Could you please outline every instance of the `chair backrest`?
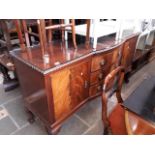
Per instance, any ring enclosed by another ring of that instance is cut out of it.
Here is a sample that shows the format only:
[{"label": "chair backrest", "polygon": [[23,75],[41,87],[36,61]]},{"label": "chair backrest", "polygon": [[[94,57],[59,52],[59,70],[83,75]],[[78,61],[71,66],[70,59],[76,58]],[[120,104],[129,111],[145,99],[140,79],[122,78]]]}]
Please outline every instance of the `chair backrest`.
[{"label": "chair backrest", "polygon": [[124,75],[125,71],[124,67],[120,66],[118,67],[109,73],[106,77],[103,85],[102,98],[102,119],[104,123],[105,129],[105,133],[107,132],[109,131],[107,131],[109,127],[108,114],[107,115],[108,110],[107,105],[108,107],[108,99],[115,93],[116,93],[117,101],[120,105],[123,105],[123,100],[121,96],[121,90],[124,78]]},{"label": "chair backrest", "polygon": [[137,41],[136,48],[136,49],[141,50],[143,51],[145,48],[146,44],[146,40],[148,33],[146,32],[142,32],[144,33],[141,33]]},{"label": "chair backrest", "polygon": [[[62,40],[63,42],[65,38],[64,36],[64,32],[66,27],[71,27],[72,35],[72,37],[74,48],[77,48],[76,40],[75,27],[75,20],[73,19],[71,19],[71,22],[67,24],[64,24],[64,20],[62,18],[61,23],[61,24],[54,25],[50,25],[46,26],[45,21],[44,19],[39,19],[38,21],[37,19],[39,34],[40,40],[42,43],[42,45],[45,52],[46,50],[47,39],[49,42],[50,42],[51,37],[52,36],[48,35],[48,39],[46,36],[46,29],[51,35],[52,30],[60,29],[62,32]],[[51,20],[50,19],[50,24],[52,24]]]},{"label": "chair backrest", "polygon": [[153,45],[153,42],[155,38],[155,29],[153,29],[150,31],[149,32],[146,39],[146,45],[151,46]]},{"label": "chair backrest", "polygon": [[37,26],[37,20],[24,20],[26,19],[19,20],[15,19],[13,20],[16,27],[17,32],[20,44],[20,47],[23,48],[30,47],[31,45],[31,39],[30,41],[31,36],[34,36],[38,38],[39,40],[39,36],[38,33],[30,31],[28,28],[28,26],[33,26],[31,25],[36,26]]}]

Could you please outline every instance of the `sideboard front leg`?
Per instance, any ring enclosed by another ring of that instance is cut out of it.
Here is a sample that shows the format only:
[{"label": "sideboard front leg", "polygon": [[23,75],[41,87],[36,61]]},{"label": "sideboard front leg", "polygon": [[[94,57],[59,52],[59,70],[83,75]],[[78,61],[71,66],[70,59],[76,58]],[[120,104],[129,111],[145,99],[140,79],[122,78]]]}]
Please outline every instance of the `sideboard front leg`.
[{"label": "sideboard front leg", "polygon": [[50,135],[57,135],[61,129],[61,125],[56,126],[55,128],[47,127],[46,128],[47,133]]}]

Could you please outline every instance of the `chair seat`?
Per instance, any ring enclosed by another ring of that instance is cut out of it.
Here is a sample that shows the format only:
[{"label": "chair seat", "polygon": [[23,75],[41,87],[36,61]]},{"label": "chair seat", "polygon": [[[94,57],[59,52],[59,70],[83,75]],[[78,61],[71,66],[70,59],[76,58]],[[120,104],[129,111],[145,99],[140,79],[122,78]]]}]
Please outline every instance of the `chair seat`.
[{"label": "chair seat", "polygon": [[117,135],[125,135],[129,134],[142,135],[155,134],[155,124],[150,123],[132,112],[129,111],[124,109],[120,104],[117,104],[117,105],[114,109],[109,116],[109,121],[111,129],[112,134]]},{"label": "chair seat", "polygon": [[140,85],[127,99],[123,104],[126,108],[138,115],[144,119],[150,122],[151,123],[155,123],[155,77],[151,77],[151,78],[144,80]]},{"label": "chair seat", "polygon": [[128,134],[141,135],[146,135],[155,134],[155,124],[150,123],[147,121],[143,119],[137,115],[129,111],[125,110],[125,121],[126,129]]}]

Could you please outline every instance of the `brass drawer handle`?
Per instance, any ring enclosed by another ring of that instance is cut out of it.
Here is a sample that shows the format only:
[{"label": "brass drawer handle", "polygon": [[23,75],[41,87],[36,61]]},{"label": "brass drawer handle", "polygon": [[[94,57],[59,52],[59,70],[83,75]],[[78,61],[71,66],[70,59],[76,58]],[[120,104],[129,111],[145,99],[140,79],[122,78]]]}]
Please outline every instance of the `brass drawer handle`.
[{"label": "brass drawer handle", "polygon": [[100,63],[101,66],[104,66],[105,64],[105,60],[103,59]]},{"label": "brass drawer handle", "polygon": [[99,86],[97,88],[98,91],[101,91],[101,88],[103,87]]},{"label": "brass drawer handle", "polygon": [[103,78],[103,73],[100,73],[98,77],[99,80],[102,80]]},{"label": "brass drawer handle", "polygon": [[89,84],[88,81],[84,81],[84,88],[88,88]]},{"label": "brass drawer handle", "polygon": [[130,49],[130,48],[129,44],[127,48]]}]

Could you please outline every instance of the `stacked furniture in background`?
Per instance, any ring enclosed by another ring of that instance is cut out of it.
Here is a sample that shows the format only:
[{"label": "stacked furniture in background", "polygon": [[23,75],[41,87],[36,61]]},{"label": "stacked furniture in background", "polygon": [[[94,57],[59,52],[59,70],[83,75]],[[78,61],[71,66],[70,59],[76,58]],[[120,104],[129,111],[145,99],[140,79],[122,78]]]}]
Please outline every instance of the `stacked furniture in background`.
[{"label": "stacked furniture in background", "polygon": [[[7,91],[12,90],[18,86],[18,82],[15,71],[15,67],[11,57],[10,55],[10,51],[14,49],[14,48],[18,48],[18,38],[16,32],[16,30],[12,22],[12,20],[6,20],[2,19],[4,20],[0,20],[0,28],[1,32],[0,41],[0,46],[1,51],[0,56],[0,70],[3,75],[3,82],[4,90]],[[12,71],[14,73],[14,77],[10,77],[9,73],[7,72]]]},{"label": "stacked furniture in background", "polygon": [[148,62],[149,62],[150,58],[152,61],[153,57],[153,53],[155,52],[155,29],[150,30],[152,31],[142,32],[138,39],[137,43],[136,50],[134,57],[133,64],[133,70],[135,70],[141,67]]}]

